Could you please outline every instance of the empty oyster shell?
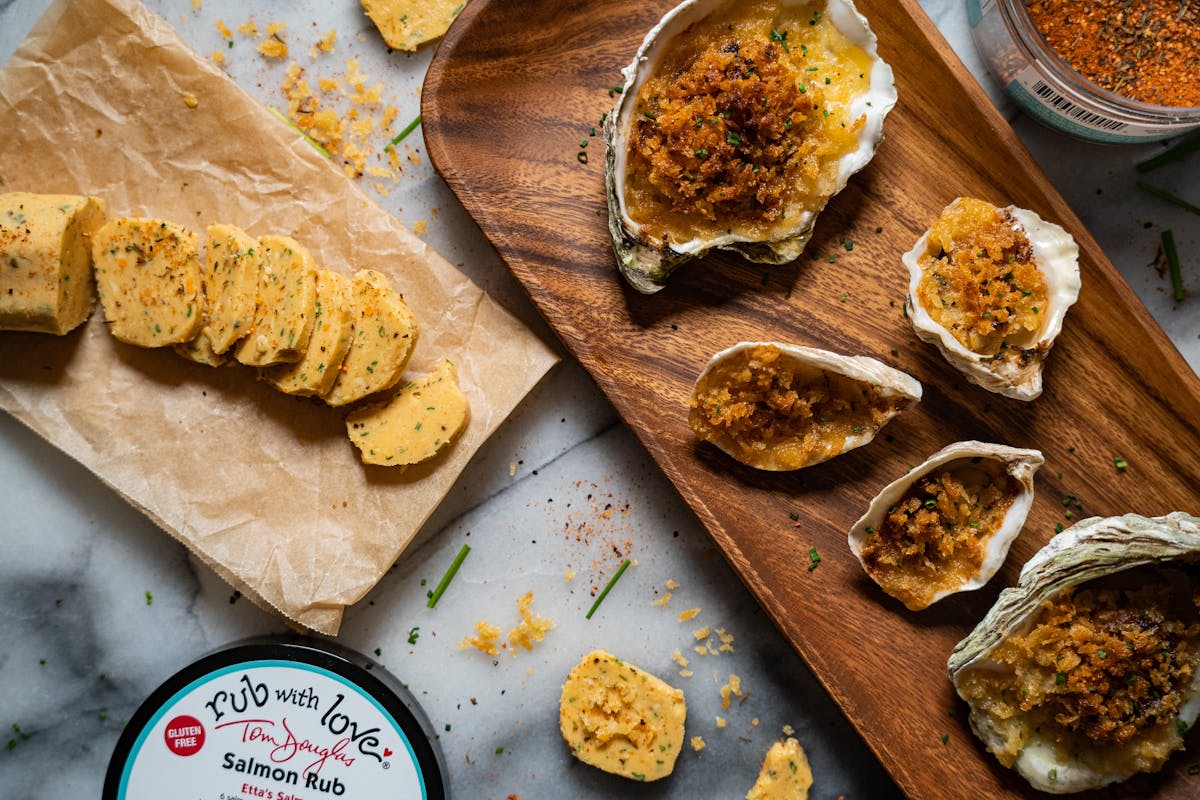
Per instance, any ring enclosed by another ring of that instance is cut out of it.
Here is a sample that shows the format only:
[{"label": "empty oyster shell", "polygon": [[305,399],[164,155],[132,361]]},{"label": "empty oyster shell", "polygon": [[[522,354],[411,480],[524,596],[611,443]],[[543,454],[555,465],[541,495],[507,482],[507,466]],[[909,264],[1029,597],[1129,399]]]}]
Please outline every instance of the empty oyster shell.
[{"label": "empty oyster shell", "polygon": [[668,12],[645,38],[632,63],[623,70],[624,86],[604,124],[609,225],[621,273],[644,294],[658,291],[678,264],[716,248],[735,250],[754,262],[781,263],[797,258],[808,241],[818,212],[873,156],[882,135],[882,121],[897,100],[891,69],[877,55],[875,36],[851,0],[687,0]]},{"label": "empty oyster shell", "polygon": [[868,443],[889,420],[921,399],[921,385],[909,375],[868,357],[850,357],[814,348],[770,342],[743,342],[714,355],[698,378],[690,402],[689,423],[698,437],[710,442],[740,462],[759,469],[774,471],[792,470],[816,464]]},{"label": "empty oyster shell", "polygon": [[888,594],[900,600],[911,611],[921,610],[950,594],[977,589],[986,584],[1003,563],[1030,510],[1034,495],[1033,475],[1044,461],[1041,452],[976,441],[965,441],[949,445],[883,489],[849,533],[849,546],[869,576]]},{"label": "empty oyster shell", "polygon": [[909,270],[908,315],[915,332],[923,340],[936,345],[946,359],[975,384],[1009,397],[1030,401],[1042,393],[1042,364],[1060,331],[1066,311],[1078,298],[1080,283],[1077,245],[1065,230],[1030,211],[1011,206],[1001,209],[974,198],[957,198],[902,259]]},{"label": "empty oyster shell", "polygon": [[1135,515],[1085,519],[1055,538],[1024,566],[1017,587],[1005,589],[984,619],[953,651],[948,662],[949,675],[958,693],[970,706],[970,726],[1003,765],[1014,768],[1038,790],[1059,794],[1098,788],[1162,766],[1200,714],[1200,517],[1178,512],[1154,519]]}]

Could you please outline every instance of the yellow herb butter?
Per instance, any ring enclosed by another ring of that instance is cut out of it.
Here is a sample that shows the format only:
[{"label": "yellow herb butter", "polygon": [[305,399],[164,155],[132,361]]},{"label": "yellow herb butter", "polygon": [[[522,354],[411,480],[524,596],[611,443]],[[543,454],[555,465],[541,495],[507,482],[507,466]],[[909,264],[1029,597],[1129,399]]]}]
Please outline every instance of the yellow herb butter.
[{"label": "yellow herb butter", "polygon": [[43,332],[61,335],[75,328],[87,318],[93,305],[91,237],[105,221],[105,205],[100,199],[73,195],[44,195],[16,192],[0,195],[0,329]]},{"label": "yellow herb butter", "polygon": [[350,279],[330,270],[321,270],[317,277],[317,300],[314,315],[313,331],[305,355],[298,362],[270,367],[263,371],[263,377],[284,393],[303,396],[322,395],[330,390],[352,342],[354,326],[352,308]]},{"label": "yellow herb butter", "polygon": [[332,388],[324,397],[330,405],[341,406],[354,402],[371,394],[391,388],[399,381],[417,339],[417,321],[401,295],[392,290],[385,275],[373,270],[359,270],[352,279],[352,301],[354,317],[354,339]]},{"label": "yellow herb butter", "polygon": [[810,767],[805,754],[797,740],[790,737],[784,741],[774,743],[768,751],[756,782],[746,796],[746,800],[807,800],[813,780]]},{"label": "yellow herb butter", "polygon": [[208,319],[204,331],[214,353],[223,354],[248,333],[253,323],[258,301],[258,288],[263,257],[263,245],[236,226],[225,224],[214,224],[207,227],[206,254],[206,295],[208,299]]},{"label": "yellow herb butter", "polygon": [[671,774],[683,743],[686,706],[683,692],[670,686],[658,678],[623,662],[602,649],[587,654],[571,671],[563,686],[560,705],[560,727],[563,736],[575,756],[583,762],[608,772],[641,781],[653,781]]},{"label": "yellow herb butter", "polygon": [[236,359],[244,365],[259,366],[300,361],[305,353],[313,328],[317,290],[316,283],[318,268],[309,251],[291,237],[267,235],[260,238],[263,260],[258,283],[258,303],[251,329],[236,349]]},{"label": "yellow herb butter", "polygon": [[469,415],[468,401],[458,384],[457,369],[451,361],[445,359],[434,372],[405,384],[388,403],[370,405],[349,414],[346,421],[348,436],[359,449],[364,463],[387,466],[415,464],[430,458],[446,445],[466,425]]},{"label": "yellow herb butter", "polygon": [[413,51],[420,45],[443,35],[466,3],[461,0],[360,0],[367,15],[375,24],[389,47],[404,51]]},{"label": "yellow herb butter", "polygon": [[185,342],[196,338],[206,313],[196,235],[178,225],[158,219],[119,218],[106,223],[93,237],[92,250],[98,291],[110,331],[120,341],[143,347],[157,347]]}]

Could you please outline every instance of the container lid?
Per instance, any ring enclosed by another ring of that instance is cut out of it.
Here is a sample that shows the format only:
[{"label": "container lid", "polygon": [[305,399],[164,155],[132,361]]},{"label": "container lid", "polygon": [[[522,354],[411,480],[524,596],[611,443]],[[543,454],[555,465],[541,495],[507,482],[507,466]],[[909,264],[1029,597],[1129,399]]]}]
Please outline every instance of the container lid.
[{"label": "container lid", "polygon": [[327,643],[292,639],[254,639],[211,654],[173,675],[142,704],[123,731],[109,765],[103,787],[104,800],[160,800],[165,797],[186,797],[191,800],[360,798],[418,800],[445,800],[448,796],[443,758],[427,719],[408,691],[378,666],[363,657]]}]

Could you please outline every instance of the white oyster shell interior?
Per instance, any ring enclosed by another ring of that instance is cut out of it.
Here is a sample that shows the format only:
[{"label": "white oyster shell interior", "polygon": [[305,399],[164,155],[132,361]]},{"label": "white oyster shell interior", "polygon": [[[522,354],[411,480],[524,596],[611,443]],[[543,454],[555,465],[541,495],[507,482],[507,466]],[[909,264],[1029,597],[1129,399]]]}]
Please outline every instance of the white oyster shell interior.
[{"label": "white oyster shell interior", "polygon": [[863,555],[864,544],[872,533],[882,530],[890,509],[896,505],[916,482],[935,471],[968,469],[981,471],[989,476],[1008,475],[1015,480],[1019,488],[999,527],[989,534],[984,544],[985,555],[977,571],[935,591],[924,604],[907,605],[910,610],[920,610],[953,593],[978,589],[986,584],[1003,564],[1012,543],[1022,529],[1034,499],[1034,474],[1045,461],[1040,451],[978,441],[961,441],[943,448],[901,477],[889,484],[874,498],[866,512],[850,530],[848,540],[850,548],[869,576],[879,584],[879,578],[868,566]]},{"label": "white oyster shell interior", "polygon": [[[654,75],[675,38],[706,17],[743,0],[686,0],[671,10],[648,32],[632,62],[622,71],[624,86],[605,122],[606,174],[610,230],[622,275],[638,290],[648,294],[662,289],[667,275],[681,262],[701,256],[713,248],[737,250],[750,260],[779,264],[797,258],[809,239],[816,217],[829,198],[810,208],[788,208],[784,218],[765,232],[730,227],[715,236],[666,242],[648,240],[626,209],[626,185],[628,145],[636,118],[637,97],[644,83]],[[864,120],[856,135],[858,147],[840,158],[835,193],[843,189],[849,177],[870,162],[882,137],[883,120],[897,100],[892,70],[878,55],[875,36],[852,0],[824,0],[824,6],[811,0],[778,0],[784,12],[810,15],[815,11],[825,14],[850,43],[862,49],[871,58],[868,89],[848,102],[848,118]]]},{"label": "white oyster shell interior", "polygon": [[[913,329],[922,340],[934,344],[948,361],[973,383],[999,394],[1021,400],[1032,400],[1041,395],[1043,363],[1062,327],[1067,310],[1077,301],[1081,286],[1077,246],[1070,234],[1060,226],[1044,220],[1034,212],[1014,206],[999,209],[1009,214],[1023,230],[1030,243],[1034,261],[1046,281],[1049,308],[1045,311],[1041,326],[1031,334],[1005,341],[1008,346],[1021,348],[1026,356],[1021,363],[972,352],[931,316],[918,300],[918,289],[922,276],[919,258],[933,254],[929,231],[922,235],[913,248],[902,257],[910,275],[907,305],[908,315]],[[957,198],[946,210],[953,208],[964,199]]]}]

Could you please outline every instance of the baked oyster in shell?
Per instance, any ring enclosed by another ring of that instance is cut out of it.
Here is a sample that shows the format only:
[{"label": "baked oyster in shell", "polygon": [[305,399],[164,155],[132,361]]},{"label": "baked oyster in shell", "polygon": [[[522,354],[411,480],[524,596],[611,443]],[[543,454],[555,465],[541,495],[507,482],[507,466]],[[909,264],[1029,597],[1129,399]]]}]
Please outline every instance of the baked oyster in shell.
[{"label": "baked oyster in shell", "polygon": [[1081,284],[1076,243],[1062,227],[1044,220],[1033,212],[1013,206],[998,208],[982,200],[960,197],[947,206],[933,225],[902,258],[910,273],[907,310],[912,327],[921,339],[935,345],[946,359],[973,383],[1013,399],[1034,400],[1042,392],[1042,365],[1062,327],[1067,309],[1077,300]]},{"label": "baked oyster in shell", "polygon": [[1092,789],[1125,780],[1137,773],[1158,771],[1200,717],[1200,518],[1177,511],[1155,519],[1136,515],[1085,519],[1053,539],[1024,566],[1016,587],[1006,589],[979,625],[955,647],[948,661],[949,678],[970,708],[969,722],[974,732],[1003,765],[1016,769],[1035,789],[1060,794]]},{"label": "baked oyster in shell", "polygon": [[735,250],[754,262],[781,263],[796,259],[808,241],[818,213],[873,156],[882,135],[883,118],[897,101],[892,72],[877,53],[875,36],[851,0],[687,0],[668,12],[646,36],[631,64],[623,70],[624,84],[604,125],[609,226],[620,270],[631,285],[645,294],[659,291],[675,267],[714,248]]},{"label": "baked oyster in shell", "polygon": [[849,546],[866,572],[886,593],[901,601],[911,611],[921,610],[953,593],[978,589],[987,583],[1004,562],[1010,547],[1023,526],[1034,499],[1034,474],[1045,460],[1039,451],[977,441],[952,443],[883,489],[848,534]]},{"label": "baked oyster in shell", "polygon": [[690,402],[689,423],[698,437],[713,444],[739,462],[767,471],[787,471],[814,465],[870,442],[888,421],[921,399],[922,385],[908,374],[865,356],[846,356],[815,348],[773,342],[743,342],[714,355],[696,381]]}]

